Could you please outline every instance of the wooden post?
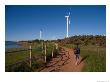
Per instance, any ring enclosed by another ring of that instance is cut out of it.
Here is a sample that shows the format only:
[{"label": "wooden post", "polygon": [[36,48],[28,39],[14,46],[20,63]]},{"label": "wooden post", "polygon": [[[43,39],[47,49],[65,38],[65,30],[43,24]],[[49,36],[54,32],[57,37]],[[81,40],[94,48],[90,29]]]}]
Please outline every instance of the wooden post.
[{"label": "wooden post", "polygon": [[42,54],[43,52],[43,41],[42,43]]},{"label": "wooden post", "polygon": [[45,64],[46,62],[46,43],[45,45]]},{"label": "wooden post", "polygon": [[54,48],[53,46],[52,53],[52,59],[53,57],[53,52]]},{"label": "wooden post", "polygon": [[31,67],[31,56],[32,50],[31,52],[32,48],[31,50],[31,44],[29,50],[30,48],[30,69]]},{"label": "wooden post", "polygon": [[59,44],[55,43],[56,47],[56,49],[58,49],[58,45]]}]

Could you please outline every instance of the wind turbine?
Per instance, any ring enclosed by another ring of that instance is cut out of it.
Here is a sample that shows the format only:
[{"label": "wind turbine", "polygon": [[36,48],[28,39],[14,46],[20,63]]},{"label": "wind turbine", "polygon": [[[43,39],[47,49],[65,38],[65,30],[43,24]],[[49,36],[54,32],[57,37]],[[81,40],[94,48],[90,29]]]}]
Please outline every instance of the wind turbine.
[{"label": "wind turbine", "polygon": [[66,34],[66,38],[68,38],[68,32],[70,21],[70,11],[69,14],[65,16],[66,20],[66,29],[67,33]]},{"label": "wind turbine", "polygon": [[40,41],[42,38],[42,28],[40,31]]},{"label": "wind turbine", "polygon": [[41,42],[42,48],[42,54],[43,52],[43,41],[40,40],[44,40],[42,38],[42,28],[40,31],[40,37],[39,41]]}]

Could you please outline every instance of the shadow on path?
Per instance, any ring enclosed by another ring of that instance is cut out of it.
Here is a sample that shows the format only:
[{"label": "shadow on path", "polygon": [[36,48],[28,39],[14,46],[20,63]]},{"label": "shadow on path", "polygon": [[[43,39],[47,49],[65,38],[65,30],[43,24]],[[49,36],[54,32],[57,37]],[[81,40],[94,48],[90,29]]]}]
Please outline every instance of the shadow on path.
[{"label": "shadow on path", "polygon": [[90,56],[84,56],[79,63],[80,64]]}]

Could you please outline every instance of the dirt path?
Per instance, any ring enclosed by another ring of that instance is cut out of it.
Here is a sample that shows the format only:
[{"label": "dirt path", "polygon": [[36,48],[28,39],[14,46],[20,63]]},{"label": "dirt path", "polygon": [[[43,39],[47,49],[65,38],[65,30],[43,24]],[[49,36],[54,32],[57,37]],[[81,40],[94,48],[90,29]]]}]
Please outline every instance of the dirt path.
[{"label": "dirt path", "polygon": [[[51,71],[56,72],[80,72],[82,69],[84,65],[84,62],[80,62],[80,64],[79,65],[75,65],[75,55],[73,54],[73,50],[68,48],[63,48],[63,49],[59,54],[61,55],[59,55],[55,58],[54,58],[49,62],[45,68],[40,71],[43,72],[53,72]],[[81,58],[80,59],[81,61]]]}]

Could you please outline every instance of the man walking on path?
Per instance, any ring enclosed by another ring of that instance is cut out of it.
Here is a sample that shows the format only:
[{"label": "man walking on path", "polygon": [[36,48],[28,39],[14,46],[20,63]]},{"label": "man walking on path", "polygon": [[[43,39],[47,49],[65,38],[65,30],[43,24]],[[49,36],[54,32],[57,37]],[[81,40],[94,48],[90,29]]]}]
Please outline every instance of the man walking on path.
[{"label": "man walking on path", "polygon": [[74,53],[76,57],[75,56],[76,60],[75,65],[78,65],[79,63],[80,52],[80,48],[78,47],[78,43],[77,46],[74,50]]}]

